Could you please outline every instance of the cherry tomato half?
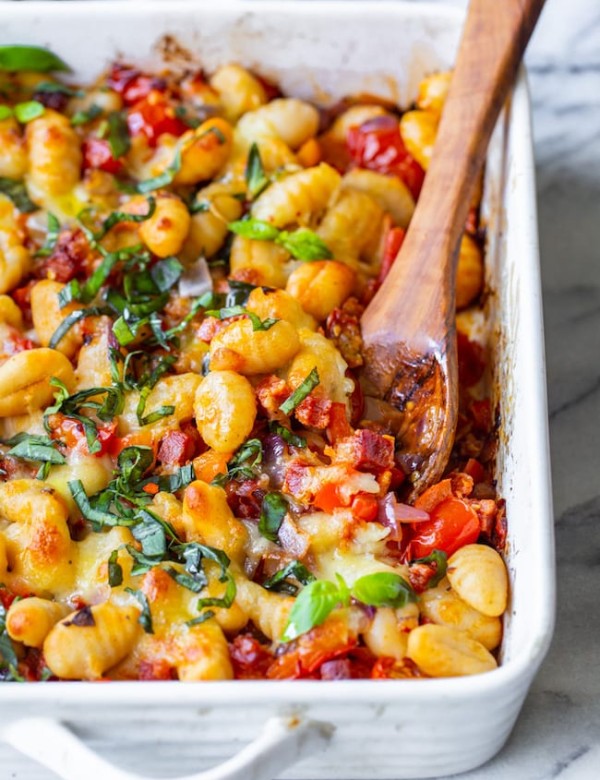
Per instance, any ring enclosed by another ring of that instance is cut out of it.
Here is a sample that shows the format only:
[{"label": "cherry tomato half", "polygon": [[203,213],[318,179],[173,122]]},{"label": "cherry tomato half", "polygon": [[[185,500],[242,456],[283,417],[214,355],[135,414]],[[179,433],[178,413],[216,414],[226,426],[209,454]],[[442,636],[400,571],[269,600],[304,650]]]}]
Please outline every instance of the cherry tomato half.
[{"label": "cherry tomato half", "polygon": [[379,284],[383,283],[389,272],[399,252],[407,232],[403,228],[397,227],[392,227],[386,234],[384,244],[382,262],[378,280]]},{"label": "cherry tomato half", "polygon": [[85,169],[98,169],[113,174],[117,174],[122,171],[123,167],[122,162],[114,157],[109,144],[107,140],[93,137],[89,137],[83,144],[83,164]]},{"label": "cherry tomato half", "polygon": [[160,135],[167,133],[176,136],[180,136],[190,128],[177,116],[173,107],[163,93],[153,90],[143,99],[134,104],[128,112],[127,122],[130,133],[134,136],[142,134],[146,136],[150,145],[155,146]]},{"label": "cherry tomato half", "polygon": [[144,98],[153,90],[158,90],[162,91],[166,89],[166,82],[162,79],[156,77],[143,74],[138,70],[129,66],[120,64],[115,64],[112,68],[109,76],[107,80],[108,86],[121,95],[126,105],[131,105]]},{"label": "cherry tomato half", "polygon": [[431,520],[413,524],[414,534],[409,544],[409,558],[414,559],[428,556],[434,549],[443,550],[449,556],[461,547],[476,542],[480,532],[480,524],[476,513],[470,505],[461,499],[450,497],[438,504],[431,512]]},{"label": "cherry tomato half", "polygon": [[346,141],[348,149],[352,159],[358,166],[386,174],[393,174],[402,179],[416,199],[419,194],[424,178],[424,171],[421,167],[408,152],[401,138],[398,119],[391,116],[381,116],[368,121],[359,126],[350,128],[347,134]]}]

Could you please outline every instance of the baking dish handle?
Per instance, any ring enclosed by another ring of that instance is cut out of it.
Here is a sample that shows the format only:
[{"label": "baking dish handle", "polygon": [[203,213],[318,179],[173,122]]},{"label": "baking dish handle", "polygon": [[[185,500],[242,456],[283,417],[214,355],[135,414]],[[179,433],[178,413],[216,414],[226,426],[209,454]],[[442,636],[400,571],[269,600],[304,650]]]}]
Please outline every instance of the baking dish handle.
[{"label": "baking dish handle", "polygon": [[[218,766],[202,772],[180,777],[172,780],[270,780],[298,761],[327,746],[335,729],[330,724],[296,718],[274,717],[267,721],[258,737],[234,756]],[[5,727],[1,734],[2,740],[24,754],[51,770],[64,780],[151,780],[140,775],[116,767],[96,754],[64,724],[50,718],[34,717],[19,720]]]}]

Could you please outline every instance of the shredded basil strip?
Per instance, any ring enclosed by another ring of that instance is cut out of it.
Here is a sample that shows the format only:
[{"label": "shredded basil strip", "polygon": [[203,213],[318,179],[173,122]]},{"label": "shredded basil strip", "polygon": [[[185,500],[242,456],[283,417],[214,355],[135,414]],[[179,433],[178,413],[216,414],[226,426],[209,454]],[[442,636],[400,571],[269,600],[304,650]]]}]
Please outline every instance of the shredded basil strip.
[{"label": "shredded basil strip", "polygon": [[57,442],[46,436],[21,433],[4,442],[12,447],[6,455],[25,460],[60,465],[66,463],[65,457],[56,448]]},{"label": "shredded basil strip", "polygon": [[108,561],[108,582],[111,587],[117,587],[123,584],[123,572],[122,567],[118,562],[118,550],[114,550],[111,554]]},{"label": "shredded basil strip", "polygon": [[55,71],[70,71],[69,66],[60,58],[50,51],[42,47],[26,45],[0,45],[0,71],[16,72],[21,71],[46,72]]},{"label": "shredded basil strip", "polygon": [[320,380],[317,368],[315,367],[292,394],[280,405],[279,410],[289,416],[294,410],[310,393],[313,389],[319,385]]},{"label": "shredded basil strip", "polygon": [[409,566],[416,564],[420,564],[433,565],[435,568],[435,572],[428,582],[428,588],[432,588],[437,586],[441,580],[445,577],[447,569],[447,555],[443,550],[435,549],[428,556],[416,559],[410,562]]},{"label": "shredded basil strip", "polygon": [[271,432],[279,436],[288,444],[296,447],[303,448],[307,446],[307,442],[305,438],[296,434],[284,426],[274,421],[270,423],[270,428]]},{"label": "shredded basil strip", "polygon": [[62,94],[68,97],[84,97],[85,93],[84,91],[72,88],[67,85],[58,82],[42,81],[35,86],[34,93],[45,93],[49,94],[56,93]]},{"label": "shredded basil strip", "polygon": [[315,581],[315,577],[300,561],[294,560],[263,582],[262,587],[268,590],[272,590],[287,593],[294,596],[298,590],[297,586],[289,582],[289,578],[294,578],[299,583],[303,585],[307,585],[311,582]]},{"label": "shredded basil strip", "polygon": [[25,184],[23,182],[5,177],[0,177],[0,192],[10,198],[18,209],[23,213],[30,213],[37,210],[38,206],[30,200]]},{"label": "shredded basil strip", "polygon": [[214,617],[215,617],[214,611],[208,609],[197,617],[186,621],[186,625],[190,627],[196,626],[201,624]]},{"label": "shredded basil strip", "polygon": [[147,597],[142,591],[127,587],[125,590],[133,596],[138,602],[142,609],[138,619],[143,628],[146,633],[150,634],[154,634],[151,612]]},{"label": "shredded basil strip", "polygon": [[71,124],[74,126],[80,126],[92,121],[102,115],[103,109],[99,106],[95,104],[92,104],[89,109],[76,112],[71,118]]},{"label": "shredded basil strip", "polygon": [[11,107],[7,105],[0,105],[0,121],[5,120],[13,116],[13,111]]},{"label": "shredded basil strip", "polygon": [[226,307],[216,310],[207,310],[204,315],[215,317],[222,320],[232,317],[245,315],[251,320],[253,331],[264,331],[268,330],[280,320],[273,318],[268,318],[262,321],[259,316],[243,307],[239,306]]},{"label": "shredded basil strip", "polygon": [[145,214],[130,214],[123,212],[116,211],[111,213],[103,222],[101,231],[93,236],[95,242],[100,241],[116,225],[123,222],[141,223],[151,218],[154,214],[156,210],[156,200],[152,195],[147,200],[148,210]]},{"label": "shredded basil strip", "polygon": [[162,376],[166,374],[175,361],[175,357],[169,356],[162,359],[156,367],[147,378],[144,383],[140,388],[140,394],[136,412],[139,424],[143,426],[150,424],[163,417],[171,415],[175,411],[175,407],[171,405],[162,405],[149,415],[144,415],[147,400],[152,390]]},{"label": "shredded basil strip", "polygon": [[277,492],[273,492],[265,495],[263,500],[259,522],[258,529],[262,536],[273,542],[278,542],[278,533],[288,509],[288,504],[282,494]]},{"label": "shredded basil strip", "polygon": [[111,313],[109,308],[104,307],[90,307],[86,309],[79,309],[72,312],[64,319],[53,334],[49,343],[50,348],[55,349],[67,333],[77,322],[86,317],[91,316],[98,316]]},{"label": "shredded basil strip", "polygon": [[258,439],[249,439],[238,449],[233,457],[227,465],[227,474],[219,474],[212,480],[211,484],[221,487],[234,478],[251,479],[255,476],[254,469],[262,462],[263,452],[262,442]]},{"label": "shredded basil strip", "polygon": [[163,173],[150,179],[139,182],[135,186],[137,193],[145,194],[152,191],[170,185],[181,168],[182,152],[181,147],[178,145],[173,160]]},{"label": "shredded basil strip", "polygon": [[116,160],[125,155],[129,151],[131,144],[127,122],[124,113],[120,112],[111,112],[107,118],[107,140],[111,150],[112,155]]},{"label": "shredded basil strip", "polygon": [[192,462],[181,467],[173,474],[150,477],[139,484],[142,489],[148,485],[155,485],[159,492],[163,492],[174,493],[190,484],[195,480],[195,472]]},{"label": "shredded basil strip", "polygon": [[49,212],[47,216],[48,224],[46,238],[43,246],[35,253],[35,257],[45,257],[51,255],[55,247],[59,237],[61,226],[57,217],[53,214]]},{"label": "shredded basil strip", "polygon": [[234,578],[228,574],[226,579],[227,583],[225,594],[221,597],[207,597],[199,599],[197,603],[198,610],[208,607],[230,608],[234,602],[237,591],[237,587]]},{"label": "shredded basil strip", "polygon": [[18,659],[12,642],[6,629],[6,622],[7,610],[0,601],[0,681],[16,681],[20,682],[24,680],[18,672]]},{"label": "shredded basil strip", "polygon": [[248,193],[251,199],[255,198],[269,185],[270,181],[265,173],[259,149],[256,143],[252,143],[250,149],[245,170],[245,178],[247,185]]},{"label": "shredded basil strip", "polygon": [[81,480],[72,480],[67,483],[73,498],[84,518],[100,525],[113,526],[127,524],[122,522],[122,518],[107,511],[95,508],[91,504],[89,498],[86,493]]}]

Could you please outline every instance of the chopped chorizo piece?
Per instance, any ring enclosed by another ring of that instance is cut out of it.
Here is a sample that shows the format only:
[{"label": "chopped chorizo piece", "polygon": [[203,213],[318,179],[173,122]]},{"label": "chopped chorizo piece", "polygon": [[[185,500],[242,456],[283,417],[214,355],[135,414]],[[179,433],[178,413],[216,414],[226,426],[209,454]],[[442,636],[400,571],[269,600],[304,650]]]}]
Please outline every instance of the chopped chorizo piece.
[{"label": "chopped chorizo piece", "polygon": [[356,469],[373,470],[385,470],[394,468],[394,437],[380,434],[368,429],[359,429],[351,436],[339,442],[336,451],[340,459],[351,463]]},{"label": "chopped chorizo piece", "polygon": [[80,229],[62,231],[51,255],[38,266],[34,273],[40,278],[46,278],[65,283],[90,270],[93,254],[87,239]]},{"label": "chopped chorizo piece", "polygon": [[351,298],[340,308],[334,309],[327,318],[325,326],[326,335],[335,344],[350,368],[356,368],[362,366],[364,362],[363,355],[363,345],[360,324],[360,317],[364,308],[355,298]]},{"label": "chopped chorizo piece", "polygon": [[178,466],[182,466],[193,458],[196,452],[196,442],[190,433],[179,431],[169,431],[160,442],[158,452],[157,458],[163,465]]},{"label": "chopped chorizo piece", "polygon": [[295,416],[300,423],[307,426],[319,429],[323,429],[327,428],[330,422],[330,415],[333,404],[330,400],[319,398],[310,393],[296,408],[295,411]]},{"label": "chopped chorizo piece", "polygon": [[259,382],[255,389],[258,401],[261,407],[268,416],[277,413],[281,404],[286,400],[289,395],[289,388],[285,380],[281,379],[274,375],[269,375]]},{"label": "chopped chorizo piece", "polygon": [[273,659],[267,648],[249,633],[237,635],[229,645],[230,656],[236,679],[264,679],[267,670]]},{"label": "chopped chorizo piece", "polygon": [[245,480],[241,482],[233,480],[226,485],[227,501],[231,510],[237,518],[250,519],[256,519],[260,518],[262,503],[265,495],[265,491],[259,487],[259,483],[255,480]]}]

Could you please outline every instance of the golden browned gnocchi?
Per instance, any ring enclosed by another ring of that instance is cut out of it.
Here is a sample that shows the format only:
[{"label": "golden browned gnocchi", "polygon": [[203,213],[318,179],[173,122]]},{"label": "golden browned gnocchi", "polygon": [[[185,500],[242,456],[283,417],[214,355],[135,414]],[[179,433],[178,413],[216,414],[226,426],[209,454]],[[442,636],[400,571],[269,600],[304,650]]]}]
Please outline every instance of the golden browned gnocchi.
[{"label": "golden browned gnocchi", "polygon": [[118,62],[89,88],[70,89],[28,70],[25,60],[0,120],[0,679],[125,680],[208,680],[362,677],[394,679],[467,675],[494,670],[509,598],[508,574],[503,560],[504,514],[494,492],[483,345],[471,343],[463,325],[481,295],[485,268],[475,200],[458,260],[457,307],[461,311],[460,362],[468,367],[451,472],[419,498],[417,508],[402,504],[412,469],[397,460],[394,428],[363,400],[361,314],[393,264],[413,214],[450,83],[450,74],[431,74],[422,84],[411,112],[388,103],[350,99],[327,109],[284,94],[242,64],[224,62],[212,73],[148,73]]}]

